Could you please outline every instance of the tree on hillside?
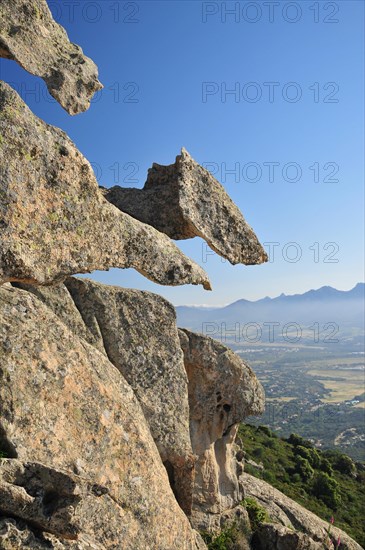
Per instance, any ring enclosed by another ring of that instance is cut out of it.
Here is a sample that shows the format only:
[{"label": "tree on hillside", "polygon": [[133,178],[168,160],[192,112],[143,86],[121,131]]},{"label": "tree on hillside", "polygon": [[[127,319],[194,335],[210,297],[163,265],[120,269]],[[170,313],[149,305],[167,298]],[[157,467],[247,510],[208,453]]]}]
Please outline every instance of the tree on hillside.
[{"label": "tree on hillside", "polygon": [[320,499],[332,509],[336,509],[339,505],[341,501],[339,491],[339,485],[337,481],[324,472],[320,472],[315,475],[313,480],[312,487],[312,493]]}]

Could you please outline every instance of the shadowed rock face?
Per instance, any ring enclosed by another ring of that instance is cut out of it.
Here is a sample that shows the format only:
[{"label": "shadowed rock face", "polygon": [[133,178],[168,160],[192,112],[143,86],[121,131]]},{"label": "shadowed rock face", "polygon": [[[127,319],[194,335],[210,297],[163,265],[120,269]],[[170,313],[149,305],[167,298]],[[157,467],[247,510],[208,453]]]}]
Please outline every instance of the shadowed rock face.
[{"label": "shadowed rock face", "polygon": [[19,281],[34,284],[51,284],[75,273],[90,272],[97,269],[106,270],[112,267],[133,267],[148,278],[161,284],[174,285],[190,283],[203,284],[206,289],[211,287],[203,270],[183,254],[170,239],[153,228],[134,219],[118,210],[103,198],[90,165],[63,131],[45,123],[33,115],[15,91],[0,81],[0,174],[0,282]]},{"label": "shadowed rock face", "polygon": [[121,210],[167,234],[174,240],[189,239],[198,236],[204,239],[214,251],[234,264],[260,264],[267,261],[267,255],[250,226],[248,225],[240,211],[227,194],[222,185],[212,176],[210,172],[195,162],[186,150],[182,149],[181,155],[176,157],[176,162],[168,166],[154,164],[148,172],[148,178],[143,189],[123,188],[118,186],[103,190],[107,199]]},{"label": "shadowed rock face", "polygon": [[327,547],[320,542],[316,542],[306,534],[300,532],[296,532],[289,528],[280,525],[265,523],[260,526],[253,536],[252,541],[253,547],[257,550],[322,550]]},{"label": "shadowed rock face", "polygon": [[0,56],[14,60],[29,72],[42,78],[46,83],[50,94],[72,115],[79,113],[88,109],[92,95],[103,87],[98,80],[98,73],[97,68],[93,61],[84,55],[82,49],[69,41],[66,31],[54,21],[45,0],[1,0],[0,9]]},{"label": "shadowed rock face", "polygon": [[[252,497],[264,508],[275,525],[261,527],[255,539],[259,550],[280,550],[284,548],[290,550],[302,550],[328,547],[324,544],[327,538],[328,523],[303,507],[264,481],[243,472],[239,479],[245,497]],[[341,541],[341,549],[348,550],[362,550],[362,547],[344,532],[335,526],[331,526],[331,537],[336,541],[340,535]],[[303,532],[307,536],[300,536]]]},{"label": "shadowed rock face", "polygon": [[32,287],[28,285],[13,283],[18,287],[32,293],[42,301],[79,337],[84,339],[103,353],[123,375],[134,391],[140,403],[161,457],[170,475],[170,480],[179,503],[186,513],[191,513],[191,499],[193,468],[193,456],[190,439],[189,426],[188,383],[176,322],[176,315],[173,306],[163,298],[152,293],[103,285],[86,279],[68,278],[65,283],[50,287]]},{"label": "shadowed rock face", "polygon": [[196,528],[214,530],[219,524],[222,513],[235,507],[243,498],[238,482],[234,442],[238,423],[250,415],[262,414],[264,407],[264,391],[250,367],[228,348],[210,338],[184,330],[179,330],[180,340],[184,355],[184,361],[189,381],[190,431],[193,451],[197,456],[192,507],[192,523]]},{"label": "shadowed rock face", "polygon": [[[131,548],[138,550],[149,548],[160,548],[164,550],[179,548],[196,549],[198,544],[195,534],[175,499],[170,487],[168,478],[140,406],[132,390],[121,374],[102,353],[70,331],[47,306],[30,293],[4,285],[0,289],[0,348],[1,352],[0,385],[0,441],[13,449],[13,456],[23,462],[39,462],[54,469],[76,473],[92,484],[101,485],[108,490],[107,495],[115,504],[105,516],[101,505],[90,517],[90,535],[100,545],[96,548]],[[19,496],[29,502],[28,514],[36,513],[24,492]]]},{"label": "shadowed rock face", "polygon": [[62,550],[66,549],[79,550],[99,550],[103,547],[89,539],[85,540],[85,537],[81,535],[77,541],[63,539],[62,541],[55,536],[32,528],[29,524],[22,520],[2,515],[0,518],[0,546],[2,550]]}]

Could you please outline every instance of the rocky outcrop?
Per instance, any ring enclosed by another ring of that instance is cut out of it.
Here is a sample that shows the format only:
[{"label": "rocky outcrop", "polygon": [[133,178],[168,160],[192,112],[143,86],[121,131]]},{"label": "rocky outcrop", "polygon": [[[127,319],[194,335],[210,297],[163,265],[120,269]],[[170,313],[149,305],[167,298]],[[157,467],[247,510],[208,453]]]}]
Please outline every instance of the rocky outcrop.
[{"label": "rocky outcrop", "polygon": [[[264,481],[243,472],[239,479],[240,484],[246,497],[253,497],[267,512],[272,522],[279,524],[272,527],[262,526],[257,536],[257,550],[282,550],[322,548],[327,538],[328,523],[303,507]],[[334,540],[341,539],[341,550],[362,550],[362,547],[343,531],[331,525],[331,536]],[[296,536],[297,531],[304,534],[308,537]],[[311,539],[310,546],[305,546],[307,538]],[[320,546],[315,545],[320,542]]]},{"label": "rocky outcrop", "polygon": [[67,550],[100,550],[100,545],[96,545],[93,541],[81,535],[77,541],[63,540],[62,541],[53,535],[34,529],[28,524],[21,520],[3,516],[0,519],[0,548],[3,550]]},{"label": "rocky outcrop", "polygon": [[[208,532],[210,536],[222,529],[236,530],[236,549],[249,549],[250,521],[242,502],[244,495],[256,498],[268,511],[275,524],[262,524],[252,538],[252,548],[283,550],[315,549],[324,541],[325,523],[262,481],[242,473],[234,441],[239,421],[264,411],[263,389],[249,366],[224,345],[190,331],[177,329],[174,309],[166,300],[151,293],[106,286],[69,275],[114,267],[132,267],[158,284],[199,284],[211,288],[206,273],[182,253],[170,239],[201,237],[219,254],[233,263],[257,264],[268,260],[265,251],[233,202],[209,172],[197,164],[184,149],[171,166],[152,165],[144,189],[100,189],[89,163],[64,133],[35,117],[14,90],[0,81],[0,385],[0,548],[7,550],[28,549],[85,550],[203,550],[206,546],[194,527]],[[2,0],[0,7],[0,57],[15,60],[28,71],[43,78],[52,94],[71,115],[87,109],[94,93],[101,88],[95,65],[53,20],[45,0]],[[342,540],[341,549],[360,550],[358,545],[338,529],[333,530]]]},{"label": "rocky outcrop", "polygon": [[86,279],[68,278],[65,283],[48,287],[34,287],[22,284],[16,285],[39,297],[75,334],[84,339],[103,353],[122,374],[134,391],[137,398],[140,403],[163,462],[170,476],[170,482],[179,503],[187,514],[191,511],[193,460],[189,429],[188,383],[176,323],[176,314],[172,305],[163,298],[152,293],[103,285]]},{"label": "rocky outcrop", "polygon": [[[76,540],[82,528],[86,529],[84,511],[80,514],[80,502],[87,500],[88,516],[96,516],[92,500],[98,500],[109,492],[106,488],[95,484],[89,484],[77,476],[46,467],[38,463],[23,463],[15,459],[2,460],[0,464],[0,514],[18,517],[37,529],[54,534],[61,538]],[[95,506],[100,513],[100,508],[104,508],[103,512],[106,513],[108,507],[113,507],[113,502],[108,497],[109,502],[104,502],[104,506]]]},{"label": "rocky outcrop", "polygon": [[[78,338],[56,317],[48,307],[30,293],[4,285],[0,289],[1,326],[0,337],[1,360],[0,411],[0,449],[5,450],[8,455],[25,463],[38,462],[53,469],[76,473],[90,484],[104,487],[109,504],[107,516],[101,506],[90,519],[90,535],[99,548],[133,548],[137,550],[148,547],[165,549],[182,548],[196,548],[198,543],[186,517],[176,502],[166,473],[142,411],[133,391],[121,374],[107,358],[84,340]],[[22,518],[13,508],[12,515]]]},{"label": "rocky outcrop", "polygon": [[14,60],[29,72],[42,78],[46,83],[50,94],[71,114],[76,114],[89,108],[91,97],[103,87],[98,80],[98,73],[97,68],[93,61],[84,55],[82,49],[69,41],[66,31],[53,20],[51,13],[45,0],[2,0],[0,10],[0,56]]},{"label": "rocky outcrop", "polygon": [[238,481],[234,442],[238,423],[250,415],[262,414],[264,406],[264,391],[250,367],[228,348],[210,338],[184,330],[179,330],[181,344],[184,354],[184,360],[189,382],[190,430],[193,451],[197,456],[192,507],[192,525],[201,530],[215,530],[220,524],[220,519],[224,512],[237,506],[243,497]]},{"label": "rocky outcrop", "polygon": [[198,236],[204,239],[215,252],[227,259],[233,264],[259,264],[267,261],[267,255],[250,226],[246,222],[241,212],[228,196],[223,187],[209,172],[192,159],[187,150],[183,149],[173,165],[165,166],[154,164],[148,172],[148,177],[143,189],[123,188],[116,186],[103,191],[107,199],[121,210],[177,240],[188,239]]},{"label": "rocky outcrop", "polygon": [[91,331],[85,323],[83,318],[80,312],[77,308],[73,299],[68,289],[64,283],[53,284],[52,286],[34,286],[23,283],[13,282],[12,286],[26,291],[32,294],[50,308],[51,310],[70,330],[77,337],[85,340],[90,344],[96,347],[101,353],[106,354],[102,338],[100,331]]},{"label": "rocky outcrop", "polygon": [[5,84],[0,82],[0,167],[1,171],[0,194],[0,282],[17,281],[33,284],[50,284],[62,280],[69,275],[88,272],[98,269],[105,270],[111,267],[132,267],[155,282],[171,285],[191,283],[210,288],[208,278],[202,269],[183,254],[170,239],[153,228],[136,220],[121,212],[105,200],[99,191],[96,179],[90,165],[67,136],[60,130],[45,123],[33,115],[15,91]]},{"label": "rocky outcrop", "polygon": [[316,542],[307,535],[303,533],[294,531],[295,530],[279,525],[266,523],[260,526],[253,536],[251,545],[254,550],[322,550],[325,548],[322,543]]}]

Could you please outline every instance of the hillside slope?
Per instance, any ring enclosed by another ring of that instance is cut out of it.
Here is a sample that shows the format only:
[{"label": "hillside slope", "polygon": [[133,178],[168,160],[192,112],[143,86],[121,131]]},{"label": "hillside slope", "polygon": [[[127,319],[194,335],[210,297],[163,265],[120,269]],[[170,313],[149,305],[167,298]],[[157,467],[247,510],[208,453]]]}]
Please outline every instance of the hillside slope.
[{"label": "hillside slope", "polygon": [[241,424],[238,433],[237,442],[245,454],[244,471],[269,483],[294,500],[326,521],[333,517],[336,526],[344,530],[363,546],[365,545],[365,528],[363,520],[365,496],[365,463],[355,462],[346,455],[333,451],[320,451],[316,449],[306,440],[294,434],[287,439],[279,438],[270,430],[264,426],[257,427]]}]

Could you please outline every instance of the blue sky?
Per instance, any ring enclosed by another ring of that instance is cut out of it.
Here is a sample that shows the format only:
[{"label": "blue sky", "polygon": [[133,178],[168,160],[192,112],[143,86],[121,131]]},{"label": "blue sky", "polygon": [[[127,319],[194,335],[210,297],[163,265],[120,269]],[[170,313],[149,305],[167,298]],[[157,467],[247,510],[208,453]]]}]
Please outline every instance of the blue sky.
[{"label": "blue sky", "polygon": [[200,239],[178,242],[181,249],[206,269],[215,289],[210,293],[193,286],[168,288],[153,284],[132,270],[116,270],[94,273],[92,277],[104,283],[149,290],[163,295],[175,304],[224,304],[241,298],[254,299],[269,295],[301,292],[328,284],[341,289],[349,289],[364,278],[363,238],[364,178],[364,57],[364,3],[360,1],[320,2],[219,2],[179,1],[98,2],[57,0],[49,3],[57,21],[65,27],[70,37],[97,63],[104,88],[86,113],[71,118],[46,92],[43,82],[8,60],[0,60],[0,77],[15,86],[32,110],[44,120],[64,129],[95,168],[100,184],[142,187],[151,163],[171,164],[183,145],[200,164],[208,163],[262,241],[272,251],[270,263],[255,267],[232,266],[214,254],[206,255],[206,247]]}]

